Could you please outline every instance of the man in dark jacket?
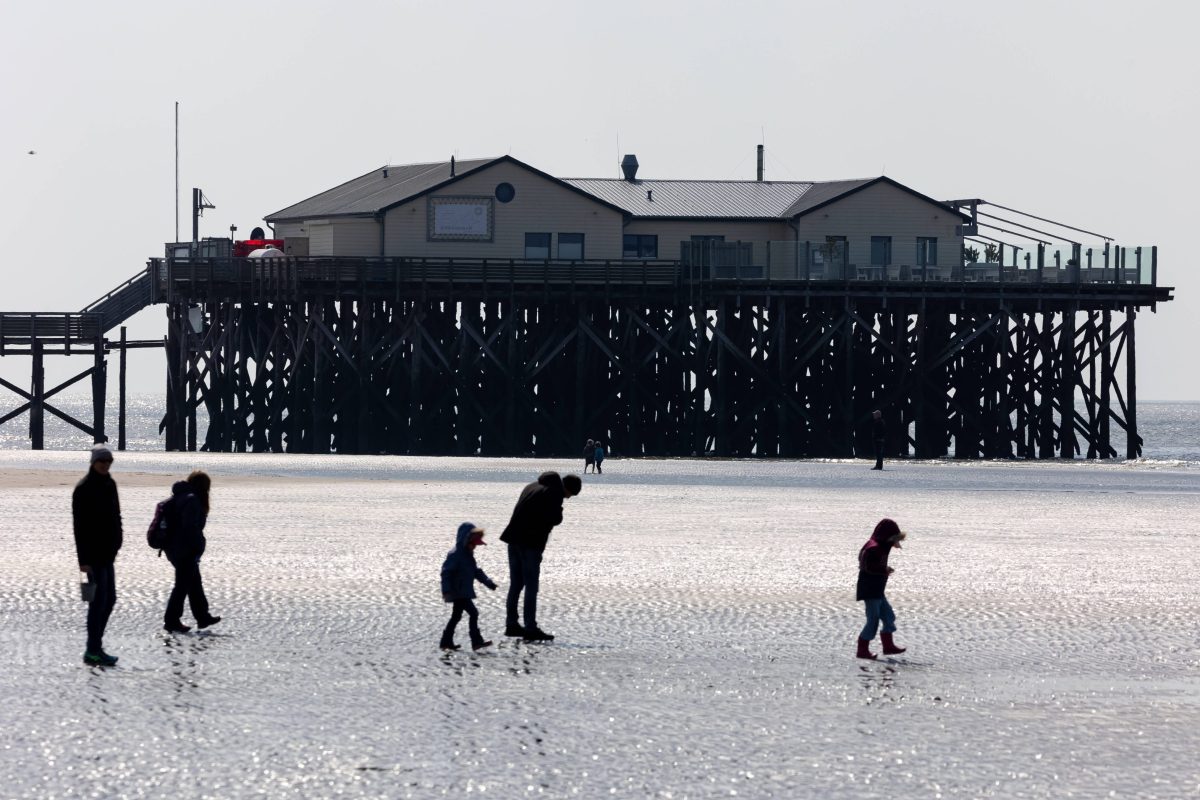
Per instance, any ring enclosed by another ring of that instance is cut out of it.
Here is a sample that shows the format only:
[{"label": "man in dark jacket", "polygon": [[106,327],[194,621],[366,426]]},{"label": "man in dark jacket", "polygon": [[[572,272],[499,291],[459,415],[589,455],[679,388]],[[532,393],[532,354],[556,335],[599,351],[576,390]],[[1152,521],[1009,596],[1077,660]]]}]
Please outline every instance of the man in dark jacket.
[{"label": "man in dark jacket", "polygon": [[872,413],[872,437],[875,450],[876,459],[876,463],[872,470],[883,470],[883,459],[886,442],[886,425],[884,421],[880,410],[874,410]]},{"label": "man in dark jacket", "polygon": [[[561,476],[556,472],[551,471],[541,474],[537,480],[524,488],[515,507],[511,518],[500,539],[507,544],[510,575],[510,583],[506,605],[506,636],[519,636],[528,641],[552,641],[554,637],[539,628],[537,622],[537,600],[541,561],[551,530],[563,521],[563,503],[566,498],[578,495],[581,489],[581,479],[574,475]],[[518,602],[523,589],[525,593],[523,613],[524,627],[518,623]]]},{"label": "man in dark jacket", "polygon": [[171,533],[165,549],[168,559],[174,568],[175,579],[164,614],[164,630],[173,633],[187,633],[191,628],[181,622],[185,598],[200,628],[206,628],[221,621],[221,617],[211,614],[200,570],[200,561],[206,550],[207,541],[204,533],[208,512],[208,496],[211,483],[206,473],[196,470],[184,481],[178,481],[172,485],[172,507],[169,511]]},{"label": "man in dark jacket", "polygon": [[102,649],[102,637],[116,601],[114,561],[124,539],[117,486],[109,473],[114,455],[102,444],[92,448],[89,472],[74,488],[72,499],[73,530],[79,569],[88,575],[88,582],[94,585],[94,596],[90,603],[87,616],[87,641],[83,659],[85,663],[100,666],[112,666],[119,660]]}]

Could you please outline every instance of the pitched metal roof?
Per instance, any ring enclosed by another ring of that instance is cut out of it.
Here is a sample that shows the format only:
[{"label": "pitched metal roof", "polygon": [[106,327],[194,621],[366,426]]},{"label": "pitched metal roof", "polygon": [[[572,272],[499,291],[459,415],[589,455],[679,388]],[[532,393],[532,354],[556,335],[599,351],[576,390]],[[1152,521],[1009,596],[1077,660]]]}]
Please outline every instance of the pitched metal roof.
[{"label": "pitched metal roof", "polygon": [[705,180],[642,180],[566,178],[565,182],[620,207],[627,213],[635,217],[670,218],[778,219],[793,216],[813,206],[860,187],[873,179],[823,182],[733,181]]},{"label": "pitched metal roof", "polygon": [[499,160],[497,158],[455,161],[455,175],[451,176],[450,161],[432,163],[385,166],[267,216],[266,220],[270,222],[289,219],[305,219],[334,216],[371,214]]}]

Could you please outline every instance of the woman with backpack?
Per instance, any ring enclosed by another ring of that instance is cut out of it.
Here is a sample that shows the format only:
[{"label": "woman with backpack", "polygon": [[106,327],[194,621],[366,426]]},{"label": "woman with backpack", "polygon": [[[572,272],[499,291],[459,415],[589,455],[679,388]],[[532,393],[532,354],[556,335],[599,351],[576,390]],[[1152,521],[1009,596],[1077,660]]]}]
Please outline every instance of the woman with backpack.
[{"label": "woman with backpack", "polygon": [[211,615],[203,588],[200,570],[200,560],[206,548],[204,529],[210,508],[209,499],[211,479],[204,471],[196,470],[191,473],[186,480],[177,482],[172,487],[171,508],[167,511],[170,533],[164,550],[175,571],[175,582],[168,601],[164,618],[164,630],[173,633],[187,633],[191,628],[181,622],[185,596],[198,626],[202,630],[221,621],[221,617]]}]

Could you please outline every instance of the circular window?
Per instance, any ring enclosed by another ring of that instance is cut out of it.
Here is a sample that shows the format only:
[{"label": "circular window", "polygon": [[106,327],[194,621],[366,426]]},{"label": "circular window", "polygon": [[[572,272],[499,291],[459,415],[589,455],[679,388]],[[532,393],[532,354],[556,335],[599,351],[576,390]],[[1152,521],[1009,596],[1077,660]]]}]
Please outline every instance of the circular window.
[{"label": "circular window", "polygon": [[504,182],[497,185],[495,189],[495,196],[498,201],[502,203],[507,203],[513,200],[515,196],[515,189],[510,183]]}]

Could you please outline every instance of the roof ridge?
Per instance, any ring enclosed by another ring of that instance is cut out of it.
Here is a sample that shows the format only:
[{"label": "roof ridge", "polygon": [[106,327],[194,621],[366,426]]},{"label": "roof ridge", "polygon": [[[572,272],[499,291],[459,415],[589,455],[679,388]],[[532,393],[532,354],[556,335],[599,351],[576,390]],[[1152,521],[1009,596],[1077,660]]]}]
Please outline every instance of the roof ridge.
[{"label": "roof ridge", "polygon": [[668,183],[727,183],[762,184],[789,185],[796,184],[812,184],[817,182],[811,181],[761,181],[750,179],[682,179],[638,178],[631,182],[623,178],[563,177],[559,180],[598,181],[628,183],[636,184],[645,182]]}]

